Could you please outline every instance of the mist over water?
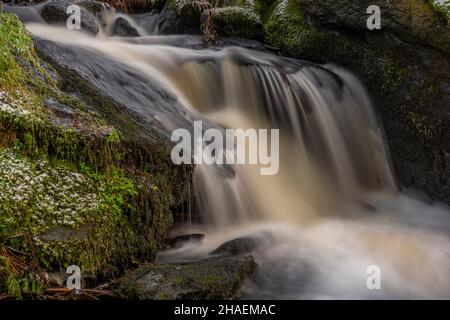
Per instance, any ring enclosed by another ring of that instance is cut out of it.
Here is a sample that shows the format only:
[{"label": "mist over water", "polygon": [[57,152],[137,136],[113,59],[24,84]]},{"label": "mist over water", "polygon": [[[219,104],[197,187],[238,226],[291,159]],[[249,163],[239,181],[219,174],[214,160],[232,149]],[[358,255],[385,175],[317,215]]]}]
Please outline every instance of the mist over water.
[{"label": "mist over water", "polygon": [[[104,36],[93,37],[39,24],[30,24],[26,27],[36,36],[68,46],[94,49],[98,55],[105,56],[136,69],[144,76],[158,82],[174,94],[185,108],[187,115],[207,119],[215,126],[226,128],[280,129],[280,172],[273,176],[261,176],[258,165],[196,166],[194,181],[198,207],[205,224],[200,226],[188,226],[191,231],[206,232],[206,239],[161,253],[160,262],[192,260],[203,258],[225,241],[251,235],[259,244],[253,254],[259,266],[256,278],[242,289],[242,298],[282,299],[401,298],[450,298],[450,211],[443,205],[431,205],[400,192],[396,183],[382,129],[365,88],[354,75],[334,65],[320,66],[306,62],[279,57],[269,53],[234,47],[215,50],[181,48],[179,36],[144,36],[131,40]],[[368,290],[366,269],[370,264],[381,267],[381,290]],[[163,123],[169,131],[178,126],[166,118]],[[151,106],[151,101],[143,99],[143,108]],[[137,95],[130,85],[128,93]]]}]

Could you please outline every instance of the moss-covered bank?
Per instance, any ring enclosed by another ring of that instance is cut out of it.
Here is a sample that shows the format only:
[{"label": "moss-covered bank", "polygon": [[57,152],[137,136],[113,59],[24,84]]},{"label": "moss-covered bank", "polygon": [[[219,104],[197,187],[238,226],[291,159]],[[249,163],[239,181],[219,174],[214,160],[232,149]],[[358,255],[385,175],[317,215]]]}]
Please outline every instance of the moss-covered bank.
[{"label": "moss-covered bank", "polygon": [[0,290],[16,298],[38,294],[47,286],[56,285],[57,279],[53,275],[74,264],[80,266],[84,282],[88,286],[121,273],[126,268],[140,261],[152,261],[161,245],[172,222],[172,213],[182,202],[190,172],[172,165],[166,143],[162,143],[157,136],[148,140],[128,134],[138,125],[115,111],[117,107],[85,84],[81,85],[85,95],[91,97],[87,102],[62,91],[61,74],[38,56],[32,40],[15,15],[0,14],[0,252]]}]

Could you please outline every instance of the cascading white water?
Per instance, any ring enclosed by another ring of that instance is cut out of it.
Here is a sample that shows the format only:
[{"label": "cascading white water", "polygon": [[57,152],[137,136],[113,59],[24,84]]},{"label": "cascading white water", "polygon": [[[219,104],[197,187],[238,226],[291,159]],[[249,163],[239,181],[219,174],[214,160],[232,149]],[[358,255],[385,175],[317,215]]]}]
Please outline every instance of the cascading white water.
[{"label": "cascading white water", "polygon": [[[228,48],[220,50],[191,50],[160,44],[159,37],[143,37],[133,42],[102,37],[92,38],[81,34],[68,36],[68,31],[41,25],[28,25],[29,30],[37,36],[61,43],[92,48],[102,54],[135,68],[148,77],[157,80],[176,95],[186,108],[225,128],[280,128],[280,172],[273,176],[261,176],[256,165],[235,165],[231,167],[200,165],[195,168],[195,183],[198,206],[206,224],[207,238],[201,243],[189,243],[181,248],[161,254],[162,261],[201,258],[223,242],[241,236],[258,234],[262,238],[260,247],[253,253],[259,265],[258,277],[243,290],[243,297],[260,298],[441,298],[450,297],[450,214],[445,207],[430,206],[399,193],[394,180],[382,132],[365,89],[353,75],[335,66],[319,66],[240,48]],[[371,265],[379,265],[382,271],[382,290],[369,291],[366,286],[366,268]],[[166,123],[169,129],[174,124]]]}]

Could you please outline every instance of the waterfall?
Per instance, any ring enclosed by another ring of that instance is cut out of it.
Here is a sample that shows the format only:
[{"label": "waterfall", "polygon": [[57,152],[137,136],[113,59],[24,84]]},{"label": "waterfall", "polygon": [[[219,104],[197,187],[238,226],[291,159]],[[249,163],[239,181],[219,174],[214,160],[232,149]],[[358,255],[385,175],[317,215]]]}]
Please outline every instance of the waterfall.
[{"label": "waterfall", "polygon": [[[206,239],[199,244],[192,244],[161,254],[164,261],[200,258],[225,241],[238,237],[258,234],[263,238],[261,247],[254,252],[259,268],[257,279],[244,289],[244,297],[259,298],[329,298],[450,297],[450,215],[447,208],[438,205],[431,206],[401,193],[396,185],[382,128],[364,86],[358,78],[338,66],[312,64],[308,62],[279,57],[267,52],[234,47],[197,50],[178,47],[176,37],[145,36],[131,40],[70,33],[66,30],[32,23],[27,28],[36,36],[53,41],[61,45],[93,49],[96,53],[128,65],[172,92],[186,109],[186,128],[191,130],[189,123],[195,118],[208,120],[211,126],[223,129],[280,129],[280,171],[274,176],[262,176],[257,165],[196,165],[194,181],[198,209],[205,223]],[[383,290],[370,291],[366,287],[366,270],[369,265],[378,265],[383,271]],[[163,122],[168,132],[178,127],[167,117]],[[144,99],[142,109],[151,108],[152,101]]]}]

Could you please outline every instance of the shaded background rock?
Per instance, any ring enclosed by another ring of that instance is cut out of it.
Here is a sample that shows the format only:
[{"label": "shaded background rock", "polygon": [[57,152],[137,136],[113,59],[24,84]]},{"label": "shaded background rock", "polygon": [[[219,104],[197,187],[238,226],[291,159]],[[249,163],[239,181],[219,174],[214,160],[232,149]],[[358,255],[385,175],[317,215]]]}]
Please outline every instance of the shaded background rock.
[{"label": "shaded background rock", "polygon": [[[52,24],[58,24],[65,25],[70,17],[70,14],[67,14],[67,8],[74,3],[73,2],[65,1],[55,1],[51,2],[48,2],[43,5],[41,12],[42,17],[47,23]],[[81,28],[85,31],[96,35],[99,31],[99,27],[97,23],[95,18],[87,11],[85,9],[81,9]]]},{"label": "shaded background rock", "polygon": [[133,27],[130,24],[125,18],[119,17],[118,17],[115,22],[113,33],[114,35],[128,37],[136,37],[140,36],[139,32]]}]

